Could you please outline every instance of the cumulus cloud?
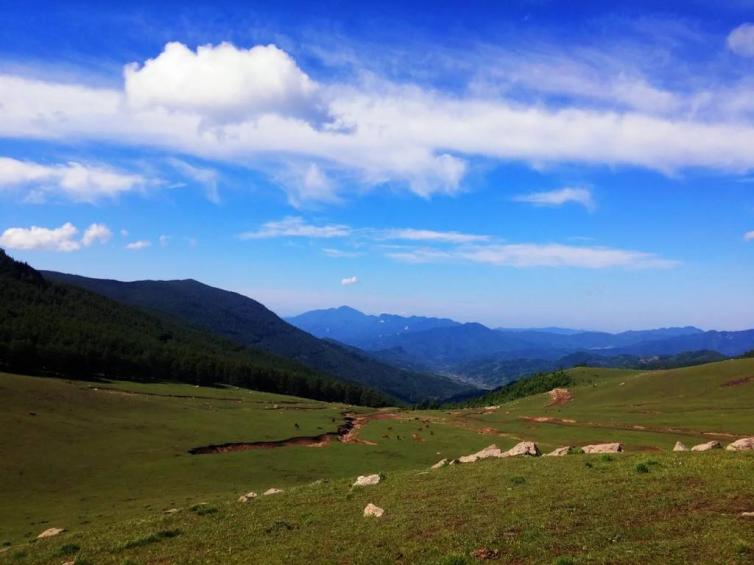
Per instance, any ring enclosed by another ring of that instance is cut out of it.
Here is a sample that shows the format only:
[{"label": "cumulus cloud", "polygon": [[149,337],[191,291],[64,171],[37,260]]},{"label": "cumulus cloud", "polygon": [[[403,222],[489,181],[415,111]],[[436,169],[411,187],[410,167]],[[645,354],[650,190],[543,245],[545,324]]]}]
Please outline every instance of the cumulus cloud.
[{"label": "cumulus cloud", "polygon": [[291,216],[278,221],[273,221],[264,223],[259,230],[244,232],[238,236],[242,239],[267,239],[281,237],[329,238],[345,237],[351,234],[351,229],[349,226],[333,224],[323,225],[315,225],[307,223],[303,218]]},{"label": "cumulus cloud", "polygon": [[661,258],[651,253],[603,247],[586,247],[557,244],[527,244],[496,244],[464,247],[448,250],[429,249],[425,248],[390,252],[387,256],[400,261],[414,263],[429,263],[451,261],[457,261],[522,268],[529,267],[568,267],[596,269],[620,267],[634,269],[657,268],[671,268],[677,266],[678,262]]},{"label": "cumulus cloud", "polygon": [[731,31],[727,38],[727,45],[730,50],[739,55],[747,57],[754,57],[754,24],[750,23],[745,23]]},{"label": "cumulus cloud", "polygon": [[49,228],[34,226],[28,228],[14,227],[6,229],[0,236],[0,247],[21,250],[44,250],[64,252],[77,251],[83,247],[88,247],[97,242],[104,243],[110,239],[111,234],[109,229],[103,224],[93,224],[85,230],[83,238],[78,239],[79,230],[72,223],[68,222],[57,228]]},{"label": "cumulus cloud", "polygon": [[151,242],[148,240],[139,240],[127,244],[125,247],[128,250],[139,251],[147,248],[151,246]]},{"label": "cumulus cloud", "polygon": [[749,231],[744,234],[744,240],[747,241],[754,241],[754,230],[750,231]]},{"label": "cumulus cloud", "polygon": [[578,204],[583,206],[589,210],[594,210],[595,204],[590,190],[585,188],[564,187],[556,190],[524,194],[514,197],[514,201],[528,203],[538,206],[561,206],[565,204],[572,203]]},{"label": "cumulus cloud", "polygon": [[76,162],[52,165],[48,165],[5,157],[0,157],[0,189],[27,188],[35,200],[39,200],[48,194],[65,196],[74,201],[87,202],[94,202],[103,198],[113,198],[120,194],[134,190],[147,185],[147,180],[140,175],[125,173],[104,167],[87,165]]},{"label": "cumulus cloud", "polygon": [[273,45],[261,45],[246,49],[237,47],[230,43],[200,46],[194,51],[179,42],[169,42],[157,57],[148,60],[141,65],[134,63],[126,66],[124,72],[126,97],[129,103],[136,108],[160,107],[165,109],[198,114],[205,118],[220,122],[239,121],[268,113],[302,117],[311,116],[315,111],[317,86],[286,52]]},{"label": "cumulus cloud", "polygon": [[81,241],[82,245],[87,247],[92,245],[97,242],[102,243],[106,243],[112,238],[112,233],[106,225],[96,223],[89,226],[85,231]]},{"label": "cumulus cloud", "polygon": [[349,276],[351,277],[346,277],[342,279],[341,280],[341,285],[346,286],[357,284],[359,280],[357,276]]},{"label": "cumulus cloud", "polygon": [[489,240],[491,236],[462,233],[455,231],[440,231],[408,228],[394,229],[385,230],[378,238],[397,240],[418,241],[446,243],[467,243],[485,241]]}]

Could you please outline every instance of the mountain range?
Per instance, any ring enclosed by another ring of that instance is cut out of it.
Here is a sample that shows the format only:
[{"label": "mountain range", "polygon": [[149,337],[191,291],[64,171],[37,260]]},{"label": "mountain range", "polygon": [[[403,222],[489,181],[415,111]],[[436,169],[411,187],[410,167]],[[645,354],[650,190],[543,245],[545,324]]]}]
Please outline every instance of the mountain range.
[{"label": "mountain range", "polygon": [[312,311],[287,319],[290,323],[319,337],[334,339],[369,352],[383,361],[414,370],[437,372],[478,386],[493,387],[533,372],[589,362],[601,366],[626,366],[649,367],[652,363],[673,364],[671,357],[698,351],[696,356],[686,355],[678,359],[679,364],[695,358],[713,359],[719,356],[737,356],[754,349],[754,330],[736,331],[706,331],[693,327],[675,327],[615,333],[573,330],[565,328],[533,329],[493,329],[478,323],[461,323],[450,319],[412,316],[404,317],[390,314],[368,315],[346,306],[337,308]]}]

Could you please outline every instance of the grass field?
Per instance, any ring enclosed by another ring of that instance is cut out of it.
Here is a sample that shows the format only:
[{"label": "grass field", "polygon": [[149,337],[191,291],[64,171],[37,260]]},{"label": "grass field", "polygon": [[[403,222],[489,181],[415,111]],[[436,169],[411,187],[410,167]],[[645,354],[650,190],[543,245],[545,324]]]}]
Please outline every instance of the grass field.
[{"label": "grass field", "polygon": [[[497,551],[502,562],[648,562],[751,562],[754,558],[754,519],[738,516],[754,509],[754,456],[749,453],[670,453],[676,439],[689,444],[754,435],[754,362],[751,358],[669,371],[642,372],[575,368],[571,401],[553,406],[547,393],[525,398],[491,409],[380,412],[230,388],[200,388],[173,384],[91,383],[0,374],[0,545],[0,562],[39,563],[72,561],[97,563],[154,562],[426,562],[463,563],[479,547]],[[628,453],[607,457],[578,455],[556,458],[494,460],[424,472],[438,459],[471,453],[493,442],[506,449],[521,440],[535,440],[543,449],[605,441],[623,441]],[[270,441],[335,431],[346,411],[367,419],[358,431],[358,443],[333,442],[322,447],[289,446],[221,454],[189,455],[192,447],[230,442]],[[356,475],[384,472],[384,483],[358,491],[348,488]],[[282,487],[284,493],[242,504],[235,501],[241,493]],[[368,501],[387,509],[384,518],[365,520],[360,514]],[[59,537],[34,541],[35,535],[50,527],[67,528]]]}]

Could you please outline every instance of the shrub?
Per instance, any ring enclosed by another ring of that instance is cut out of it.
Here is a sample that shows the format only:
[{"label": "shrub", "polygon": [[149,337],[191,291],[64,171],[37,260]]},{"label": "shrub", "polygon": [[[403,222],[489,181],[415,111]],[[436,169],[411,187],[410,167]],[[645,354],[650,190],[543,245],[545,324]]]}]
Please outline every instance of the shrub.
[{"label": "shrub", "polygon": [[190,510],[200,516],[212,514],[218,512],[218,508],[204,504],[199,504],[191,507]]},{"label": "shrub", "polygon": [[614,457],[608,454],[602,454],[600,458],[601,461],[606,462],[610,462],[614,461]]},{"label": "shrub", "polygon": [[72,543],[68,543],[60,547],[57,553],[62,556],[71,555],[76,553],[80,550],[80,546]]},{"label": "shrub", "polygon": [[568,557],[559,557],[554,561],[554,565],[575,565],[575,561],[572,558]]},{"label": "shrub", "polygon": [[649,467],[646,464],[642,463],[637,463],[635,467],[636,472],[641,474],[645,473],[649,473],[650,471]]},{"label": "shrub", "polygon": [[439,565],[466,565],[469,563],[469,559],[465,555],[457,554],[453,554],[446,556],[441,560],[439,561]]},{"label": "shrub", "polygon": [[514,476],[509,480],[515,485],[519,485],[524,484],[526,483],[526,479],[524,477],[520,476]]}]

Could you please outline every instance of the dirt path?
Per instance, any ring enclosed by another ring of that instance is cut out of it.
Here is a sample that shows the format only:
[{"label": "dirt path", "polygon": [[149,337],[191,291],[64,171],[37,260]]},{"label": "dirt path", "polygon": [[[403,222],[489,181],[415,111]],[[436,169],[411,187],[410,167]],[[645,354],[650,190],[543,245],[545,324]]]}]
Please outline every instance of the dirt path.
[{"label": "dirt path", "polygon": [[203,446],[190,449],[189,453],[193,455],[226,453],[258,449],[269,449],[290,446],[302,446],[319,448],[327,446],[333,441],[349,444],[378,445],[374,442],[358,438],[361,429],[372,419],[392,419],[398,417],[396,413],[390,412],[376,412],[357,416],[352,413],[343,413],[344,422],[338,426],[337,431],[311,436],[298,436],[276,441],[236,442]]}]

